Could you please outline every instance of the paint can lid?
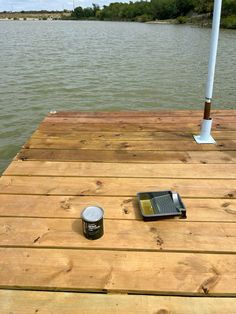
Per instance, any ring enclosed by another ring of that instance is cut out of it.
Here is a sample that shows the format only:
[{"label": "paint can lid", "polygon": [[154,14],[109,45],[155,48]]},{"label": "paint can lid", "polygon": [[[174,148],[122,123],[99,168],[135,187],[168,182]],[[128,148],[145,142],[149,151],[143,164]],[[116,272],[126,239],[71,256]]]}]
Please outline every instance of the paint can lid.
[{"label": "paint can lid", "polygon": [[97,206],[89,206],[85,208],[81,214],[81,218],[87,222],[96,222],[103,218],[104,212],[102,208]]}]

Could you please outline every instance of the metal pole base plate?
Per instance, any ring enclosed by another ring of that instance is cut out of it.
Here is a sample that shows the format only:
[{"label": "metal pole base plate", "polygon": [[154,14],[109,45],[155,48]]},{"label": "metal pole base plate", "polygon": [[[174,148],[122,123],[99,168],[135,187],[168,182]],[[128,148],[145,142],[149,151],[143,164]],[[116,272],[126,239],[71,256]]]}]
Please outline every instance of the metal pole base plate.
[{"label": "metal pole base plate", "polygon": [[203,138],[199,135],[193,135],[193,136],[195,140],[198,144],[215,144],[216,142],[210,134],[207,138]]}]

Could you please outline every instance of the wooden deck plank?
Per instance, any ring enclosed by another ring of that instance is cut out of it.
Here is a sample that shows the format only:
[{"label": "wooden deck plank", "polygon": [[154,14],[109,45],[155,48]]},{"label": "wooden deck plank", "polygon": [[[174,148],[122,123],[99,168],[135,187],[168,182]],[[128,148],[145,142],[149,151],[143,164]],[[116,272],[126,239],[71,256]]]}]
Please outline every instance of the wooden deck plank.
[{"label": "wooden deck plank", "polygon": [[[167,132],[155,131],[131,132],[111,132],[113,131],[100,132],[79,131],[57,130],[53,131],[41,130],[38,129],[32,134],[31,139],[38,138],[43,138],[70,139],[78,140],[79,139],[88,141],[95,140],[116,140],[127,141],[131,140],[142,141],[149,140],[147,141],[164,140],[177,140],[179,141],[188,139],[192,139],[192,134],[188,132]],[[219,140],[228,140],[230,139],[235,140],[236,136],[236,131],[213,131],[212,135],[216,141]]]},{"label": "wooden deck plank", "polygon": [[[118,117],[122,116],[129,117],[139,117],[160,116],[164,116],[179,117],[177,116],[186,117],[193,116],[202,117],[203,115],[203,111],[201,110],[189,110],[185,109],[187,110],[162,110],[128,111],[74,111],[62,111],[54,113],[49,115],[53,117],[78,117],[76,116],[85,117],[108,117],[106,116]],[[213,109],[211,113],[213,117],[218,116],[229,116],[236,115],[236,110],[232,109],[225,110],[221,110]]]},{"label": "wooden deck plank", "polygon": [[[112,219],[132,219],[140,220],[142,219],[136,197],[115,197],[93,196],[75,196],[71,197],[65,196],[24,195],[0,194],[0,216],[5,217],[28,217],[51,218],[79,218],[83,209],[91,204],[100,206],[105,209],[105,218]],[[187,219],[182,220],[182,222],[191,221],[236,222],[236,200],[234,199],[227,200],[223,199],[193,199],[183,198],[183,201],[187,209]],[[171,219],[170,222],[176,223],[176,219]]]},{"label": "wooden deck plank", "polygon": [[[89,121],[86,123],[72,123],[74,124],[61,122],[60,123],[42,122],[39,127],[40,130],[55,131],[61,130],[70,131],[89,131],[93,130],[94,131],[113,131],[117,132],[126,131],[126,132],[131,131],[168,131],[166,132],[174,131],[179,132],[180,130],[186,132],[194,132],[194,134],[199,134],[200,128],[200,121],[197,123],[189,123],[187,118],[185,123],[180,125],[173,123],[172,124],[162,123],[157,124],[155,123],[134,123],[130,124],[120,123],[113,124],[101,123],[89,123]],[[214,131],[216,130],[235,131],[236,127],[235,122],[230,122],[222,121],[221,123],[217,123],[213,120],[212,130]]]},{"label": "wooden deck plank", "polygon": [[25,148],[54,149],[69,149],[102,150],[115,150],[150,151],[167,151],[171,150],[178,151],[219,151],[223,150],[230,151],[236,151],[236,140],[219,140],[215,145],[209,144],[198,144],[191,139],[187,140],[177,141],[176,142],[165,140],[157,141],[140,141],[132,140],[128,141],[110,140],[105,141],[103,140],[93,140],[89,141],[77,139],[47,138],[43,139],[33,138],[28,141],[24,146]]},{"label": "wooden deck plank", "polygon": [[55,290],[86,291],[130,292],[146,294],[183,295],[212,295],[236,296],[235,288],[236,284],[236,255],[216,254],[183,253],[133,252],[88,250],[38,249],[0,248],[0,287],[10,289],[14,287],[22,288]]},{"label": "wooden deck plank", "polygon": [[81,161],[104,162],[121,162],[138,163],[136,162],[145,163],[157,163],[170,164],[181,163],[188,164],[186,163],[219,164],[236,163],[236,151],[204,151],[204,155],[201,151],[188,151],[184,152],[176,151],[125,151],[119,150],[115,151],[101,150],[66,150],[62,149],[57,150],[49,149],[22,149],[17,156],[16,159],[27,160],[61,161]]},{"label": "wooden deck plank", "polygon": [[9,290],[0,290],[1,314],[18,313],[38,313],[83,314],[108,314],[112,313],[121,314],[127,313],[132,314],[142,313],[143,314],[163,313],[188,314],[198,313],[205,314],[213,314],[220,313],[235,314],[236,302],[236,298],[216,298],[206,297],[202,298],[196,297],[178,297],[156,296],[118,295],[111,294],[107,295],[101,294],[86,294],[62,292],[52,292]]},{"label": "wooden deck plank", "polygon": [[[161,124],[165,123],[169,125],[172,124],[179,124],[179,127],[186,122],[186,117],[180,116],[181,117],[165,116],[166,117],[160,116],[143,116],[139,117],[135,116],[125,116],[117,117],[109,116],[109,118],[106,116],[102,117],[80,117],[82,116],[74,117],[58,117],[53,115],[45,117],[44,122],[55,123],[68,123],[73,124],[73,123],[77,124],[82,123],[95,123],[114,124],[118,124],[122,123],[129,124],[157,124],[161,123]],[[235,123],[235,115],[230,115],[228,116],[214,116],[214,123]],[[188,123],[197,123],[201,122],[201,118],[189,115],[188,119]]]},{"label": "wooden deck plank", "polygon": [[13,161],[9,166],[4,173],[4,175],[19,176],[17,175],[32,176],[40,176],[85,177],[91,176],[96,177],[96,176],[113,177],[128,177],[132,178],[135,177],[158,178],[164,177],[169,178],[225,178],[236,179],[236,168],[229,164],[172,164],[171,166],[166,164],[157,164],[113,163],[79,162],[68,162],[28,161],[26,162],[18,160],[20,161]]},{"label": "wooden deck plank", "polygon": [[235,187],[236,185],[236,180],[212,179],[165,179],[159,178],[155,179],[151,178],[142,178],[141,180],[136,178],[108,178],[98,177],[94,178],[88,177],[46,177],[12,176],[3,176],[0,180],[0,194],[23,194],[52,195],[92,195],[127,196],[133,196],[140,192],[163,190],[175,190],[179,192],[182,197],[192,197],[225,198],[236,198],[236,192]]},{"label": "wooden deck plank", "polygon": [[17,218],[0,218],[0,247],[26,247],[63,248],[121,250],[134,251],[160,251],[189,252],[216,253],[236,253],[236,232],[235,223],[183,222],[174,223],[169,221],[147,222],[132,220],[106,220],[104,224],[105,232],[104,236],[100,239],[96,241],[87,240],[83,235],[81,219],[63,219]]}]

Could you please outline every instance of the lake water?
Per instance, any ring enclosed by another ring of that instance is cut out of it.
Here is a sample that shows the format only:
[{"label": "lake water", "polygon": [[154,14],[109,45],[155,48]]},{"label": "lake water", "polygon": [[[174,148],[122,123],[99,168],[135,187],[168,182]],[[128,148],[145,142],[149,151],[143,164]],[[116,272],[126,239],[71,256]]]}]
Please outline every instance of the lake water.
[{"label": "lake water", "polygon": [[[179,109],[188,108],[199,109],[203,107],[209,48],[210,29],[199,28],[183,25],[165,25],[130,23],[87,21],[0,21],[0,173],[9,162],[46,114],[51,110],[115,110],[124,109],[128,110],[161,109]],[[235,108],[236,104],[235,76],[236,70],[236,32],[232,30],[221,30],[215,81],[214,108]]]}]

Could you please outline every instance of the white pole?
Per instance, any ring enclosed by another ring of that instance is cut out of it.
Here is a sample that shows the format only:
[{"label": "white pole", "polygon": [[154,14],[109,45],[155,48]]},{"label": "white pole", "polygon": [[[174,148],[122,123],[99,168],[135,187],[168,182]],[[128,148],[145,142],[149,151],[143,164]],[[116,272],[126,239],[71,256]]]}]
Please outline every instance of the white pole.
[{"label": "white pole", "polygon": [[205,96],[208,101],[212,99],[215,70],[217,52],[218,44],[219,33],[220,23],[221,12],[222,0],[215,0],[214,5],[213,19],[212,30],[211,38],[210,53],[209,61],[208,66],[208,75],[206,88],[206,92]]},{"label": "white pole", "polygon": [[213,19],[212,26],[211,40],[210,49],[210,53],[208,67],[208,74],[206,87],[205,100],[204,117],[202,122],[200,135],[193,137],[197,143],[215,143],[215,141],[211,135],[210,136],[211,130],[212,120],[210,116],[211,107],[211,103],[213,92],[214,79],[215,73],[216,58],[217,54],[218,43],[220,24],[221,10],[222,4],[222,0],[215,0],[214,3]]}]

